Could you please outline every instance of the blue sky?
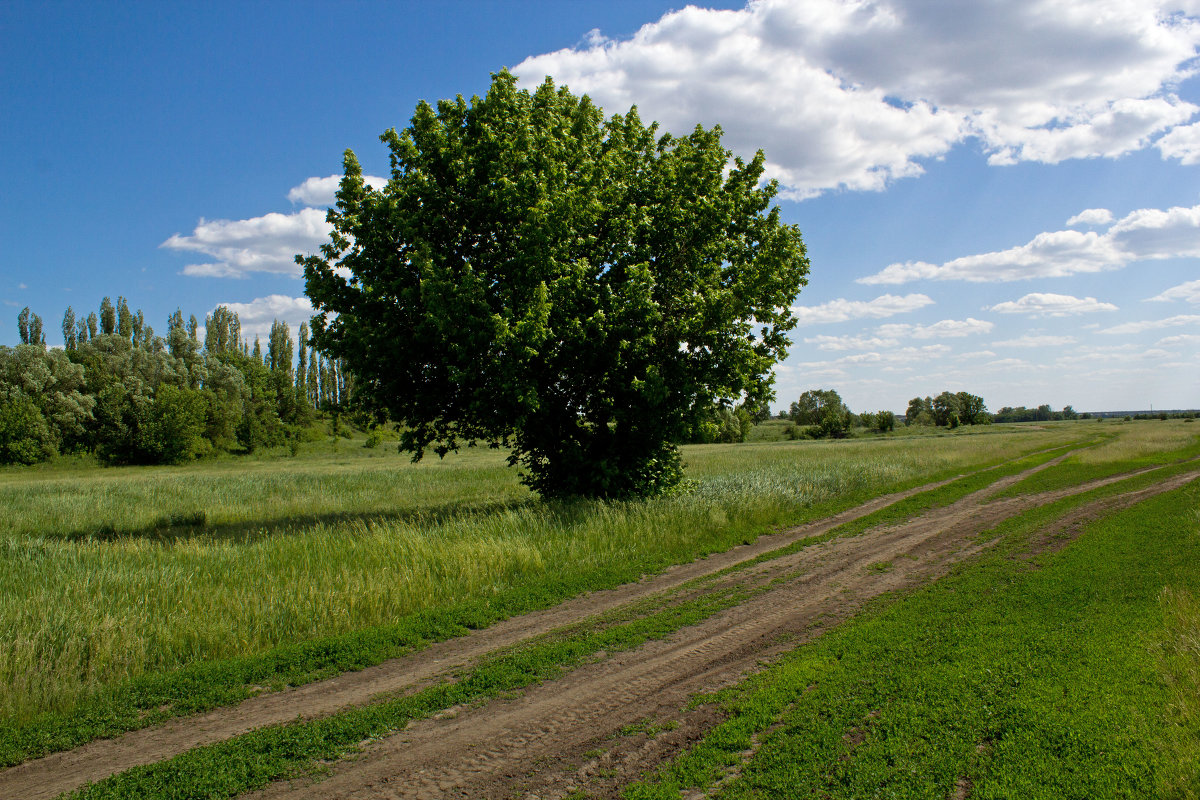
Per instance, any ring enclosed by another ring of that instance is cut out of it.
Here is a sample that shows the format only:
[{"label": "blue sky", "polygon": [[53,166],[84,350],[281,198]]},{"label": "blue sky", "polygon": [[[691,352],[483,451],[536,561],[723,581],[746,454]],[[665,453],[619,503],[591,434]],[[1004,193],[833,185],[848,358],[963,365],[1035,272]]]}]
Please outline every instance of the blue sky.
[{"label": "blue sky", "polygon": [[87,313],[105,296],[125,295],[161,333],[175,307],[200,318],[221,302],[239,310],[246,330],[265,332],[274,316],[296,325],[308,312],[290,254],[314,248],[324,237],[323,209],[344,148],[354,148],[369,175],[385,175],[387,161],[378,134],[406,124],[417,101],[484,92],[491,72],[507,65],[530,86],[548,73],[616,114],[632,104],[673,131],[720,123],[735,153],[761,148],[784,190],[783,216],[801,227],[813,262],[809,285],[794,302],[801,323],[776,381],[781,406],[808,388],[836,388],[854,410],[903,409],[910,397],[951,389],[982,394],[990,406],[1051,404],[1085,410],[1200,407],[1200,29],[1198,0],[1014,0],[997,4],[898,0],[771,0],[686,7],[657,2],[461,2],[443,3],[66,4],[9,2],[0,5],[0,232],[0,344],[16,343],[16,313],[26,305],[44,318],[52,347],[66,306]]}]

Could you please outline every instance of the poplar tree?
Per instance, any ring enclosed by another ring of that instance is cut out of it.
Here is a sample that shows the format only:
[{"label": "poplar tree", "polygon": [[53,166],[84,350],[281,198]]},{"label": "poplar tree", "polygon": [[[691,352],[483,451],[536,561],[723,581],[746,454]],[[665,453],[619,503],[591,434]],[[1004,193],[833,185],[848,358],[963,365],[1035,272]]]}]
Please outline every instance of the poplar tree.
[{"label": "poplar tree", "polygon": [[133,336],[133,315],[129,308],[126,300],[123,296],[119,296],[117,306],[117,334],[122,338],[128,340],[132,340]]},{"label": "poplar tree", "polygon": [[270,332],[268,340],[268,367],[274,372],[286,373],[290,384],[293,363],[293,346],[290,335],[290,329],[286,322],[274,320]]},{"label": "poplar tree", "polygon": [[314,408],[320,408],[320,377],[318,357],[316,349],[310,351],[306,379],[306,391],[309,402]]},{"label": "poplar tree", "polygon": [[63,317],[62,328],[65,349],[70,352],[75,350],[77,343],[76,320],[72,306],[68,305]]},{"label": "poplar tree", "polygon": [[100,332],[107,335],[113,334],[116,330],[116,310],[108,296],[102,299],[100,307]]},{"label": "poplar tree", "polygon": [[303,401],[307,401],[307,341],[309,334],[307,322],[302,321],[298,331],[295,383],[297,398]]}]

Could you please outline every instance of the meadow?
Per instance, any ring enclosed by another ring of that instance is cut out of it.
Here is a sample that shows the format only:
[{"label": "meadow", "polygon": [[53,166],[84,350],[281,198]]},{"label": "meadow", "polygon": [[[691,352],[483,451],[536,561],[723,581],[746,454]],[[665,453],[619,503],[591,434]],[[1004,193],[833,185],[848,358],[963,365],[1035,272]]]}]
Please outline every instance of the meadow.
[{"label": "meadow", "polygon": [[[543,504],[524,489],[500,452],[481,450],[413,464],[403,455],[346,441],[317,443],[299,455],[154,468],[90,468],[78,465],[0,471],[0,631],[0,721],[18,727],[48,714],[66,717],[131,685],[184,669],[248,658],[261,665],[277,650],[308,642],[321,652],[361,646],[362,637],[424,615],[422,638],[440,638],[585,591],[620,583],[751,539],[770,528],[824,516],[873,496],[970,471],[1070,441],[1091,440],[1109,426],[1066,425],[1044,429],[1000,425],[954,436],[888,437],[837,442],[773,442],[685,447],[691,492],[643,502]],[[250,684],[302,681],[343,667],[333,656],[278,673],[263,667],[211,702],[229,702]],[[363,657],[369,663],[415,645],[401,636]]]},{"label": "meadow", "polygon": [[[1109,477],[1115,479],[1020,512],[979,536],[992,546],[930,586],[879,597],[859,613],[731,690],[695,697],[692,705],[716,707],[723,722],[665,762],[653,777],[622,786],[625,797],[677,797],[690,786],[723,797],[770,797],[799,786],[836,798],[878,793],[901,797],[1196,797],[1200,784],[1200,601],[1195,569],[1200,543],[1195,482],[1118,512],[1093,513],[1079,542],[1059,552],[1038,539],[1046,525],[1119,495],[1194,473],[1200,453],[1200,425],[1158,420],[1006,425],[828,441],[781,441],[769,425],[749,444],[685,447],[689,486],[679,494],[644,501],[545,503],[527,492],[496,451],[472,451],[415,465],[393,451],[344,440],[313,443],[295,457],[281,452],[167,468],[98,468],[79,461],[0,471],[0,630],[11,631],[0,643],[0,767],[277,689],[365,667],[589,591],[610,588],[795,524],[817,520],[889,492],[925,487],[902,500],[669,593],[484,658],[448,681],[313,720],[271,725],[79,788],[77,798],[143,796],[232,797],[283,775],[318,769],[418,718],[554,680],[580,664],[672,634],[768,590],[734,577],[825,540],[885,529],[984,490],[1000,502]],[[646,720],[616,737],[672,729],[671,720]],[[1042,465],[1040,471],[1003,488],[995,482]],[[864,569],[883,576],[897,566],[882,560]]]}]

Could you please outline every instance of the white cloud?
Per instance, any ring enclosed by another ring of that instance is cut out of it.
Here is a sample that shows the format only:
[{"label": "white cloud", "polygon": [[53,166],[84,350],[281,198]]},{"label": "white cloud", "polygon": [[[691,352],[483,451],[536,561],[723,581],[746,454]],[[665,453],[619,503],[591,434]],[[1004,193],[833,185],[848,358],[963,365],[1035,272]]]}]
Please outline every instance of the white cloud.
[{"label": "white cloud", "polygon": [[1158,347],[1164,347],[1177,345],[1200,344],[1200,335],[1194,334],[1180,334],[1162,338],[1154,344]]},{"label": "white cloud", "polygon": [[309,300],[306,296],[295,297],[279,294],[264,296],[247,303],[229,302],[221,304],[238,315],[243,338],[252,343],[256,335],[265,341],[269,335],[272,323],[276,320],[288,323],[293,340],[297,337],[299,325],[310,320],[314,312]]},{"label": "white cloud", "polygon": [[187,252],[198,252],[215,259],[215,262],[191,264],[184,267],[183,274],[194,276],[243,277],[248,273],[263,272],[298,276],[302,270],[294,263],[294,255],[318,252],[319,246],[329,240],[330,227],[325,220],[325,210],[306,208],[291,214],[270,213],[259,217],[241,220],[201,220],[191,235],[175,234],[162,243],[161,247]]},{"label": "white cloud", "polygon": [[1041,335],[1028,334],[1014,339],[992,342],[993,347],[1049,347],[1073,344],[1077,341],[1073,336]]},{"label": "white cloud", "polygon": [[934,303],[932,299],[923,294],[910,294],[903,296],[886,294],[869,301],[852,301],[841,298],[816,306],[796,306],[791,309],[800,325],[840,322],[851,320],[869,318],[883,318],[915,310]]},{"label": "white cloud", "polygon": [[1189,208],[1175,207],[1166,210],[1154,209],[1140,209],[1132,212],[1114,225],[1106,234],[1128,261],[1189,257],[1194,258],[1200,257],[1200,204]]},{"label": "white cloud", "polygon": [[[339,175],[332,175],[327,177],[310,177],[299,185],[290,189],[287,196],[288,200],[294,204],[300,203],[309,206],[329,208],[337,202],[335,196],[343,176]],[[370,188],[379,189],[386,185],[387,179],[375,176],[366,175],[363,180]]]},{"label": "white cloud", "polygon": [[992,370],[1003,369],[1028,368],[1032,366],[1029,362],[1018,358],[1007,358],[989,362],[985,366]]},{"label": "white cloud", "polygon": [[1110,334],[1135,334],[1147,331],[1195,324],[1200,323],[1200,315],[1178,315],[1163,319],[1131,322],[1100,330],[1099,333]]},{"label": "white cloud", "polygon": [[674,133],[688,133],[695,124],[722,124],[730,148],[744,155],[764,147],[771,171],[795,197],[805,197],[831,188],[880,189],[892,179],[920,174],[922,160],[941,155],[966,138],[978,138],[993,164],[1116,156],[1149,146],[1160,133],[1188,121],[1198,109],[1178,99],[1172,87],[1189,74],[1200,36],[1197,21],[1175,14],[1178,4],[1137,0],[1107,0],[1099,10],[1093,0],[1012,0],[1008,2],[959,4],[949,14],[944,4],[910,0],[756,0],[740,10],[712,10],[687,6],[644,26],[628,40],[610,40],[593,31],[580,46],[528,58],[513,70],[529,86],[550,75],[617,113],[637,103],[645,120],[656,119]]},{"label": "white cloud", "polygon": [[1111,223],[1114,218],[1112,214],[1108,209],[1098,208],[1087,209],[1068,219],[1066,223],[1067,226],[1084,225],[1107,225]]},{"label": "white cloud", "polygon": [[803,343],[816,345],[819,349],[831,351],[860,350],[885,349],[899,345],[899,341],[895,339],[886,339],[878,337],[856,335],[842,336],[819,335],[812,337],[806,337]]},{"label": "white cloud", "polygon": [[857,279],[860,284],[898,284],[919,280],[959,280],[971,282],[1006,282],[1038,278],[1060,277],[1119,269],[1130,263],[1147,260],[1200,257],[1200,204],[1189,208],[1151,209],[1135,210],[1114,224],[1106,232],[1065,230],[1041,233],[1025,244],[1005,250],[961,257],[939,265],[922,262],[893,263],[876,274]]},{"label": "white cloud", "polygon": [[988,309],[999,313],[1024,314],[1034,316],[1052,316],[1056,317],[1105,311],[1115,311],[1119,308],[1113,304],[1099,301],[1095,297],[1078,298],[1073,296],[1048,293],[1030,293],[1014,301],[1007,301],[995,305]]},{"label": "white cloud", "polygon": [[804,343],[815,345],[821,350],[834,351],[857,350],[891,350],[914,340],[921,340],[964,337],[975,334],[988,332],[995,326],[990,322],[969,318],[965,320],[944,320],[928,325],[891,323],[879,326],[873,335],[848,335],[842,336],[820,335],[805,338]]},{"label": "white cloud", "polygon": [[878,335],[891,338],[910,339],[928,339],[957,338],[991,331],[994,326],[992,322],[971,318],[963,320],[946,319],[929,325],[895,323],[882,325],[877,330]]},{"label": "white cloud", "polygon": [[1200,280],[1195,280],[1181,284],[1166,290],[1158,295],[1148,299],[1148,301],[1158,301],[1163,302],[1177,300],[1182,300],[1194,304],[1200,304]]},{"label": "white cloud", "polygon": [[1155,146],[1159,149],[1163,159],[1175,158],[1185,165],[1192,165],[1200,163],[1200,123],[1194,123],[1190,125],[1177,127],[1158,139]]},{"label": "white cloud", "polygon": [[791,365],[792,369],[798,369],[802,375],[807,376],[815,370],[845,372],[842,368],[847,367],[896,363],[903,365],[945,357],[952,350],[948,346],[939,344],[916,347],[906,347],[882,353],[875,351],[859,353],[825,361],[803,362]]}]

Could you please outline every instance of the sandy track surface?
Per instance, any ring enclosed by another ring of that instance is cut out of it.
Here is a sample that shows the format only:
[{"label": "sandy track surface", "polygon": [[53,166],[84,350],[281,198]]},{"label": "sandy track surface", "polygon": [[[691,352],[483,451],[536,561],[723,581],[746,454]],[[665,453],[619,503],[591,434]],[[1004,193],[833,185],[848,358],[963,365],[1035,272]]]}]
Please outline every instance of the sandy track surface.
[{"label": "sandy track surface", "polygon": [[[662,640],[581,668],[557,682],[529,689],[521,698],[420,722],[369,749],[363,758],[335,766],[332,778],[314,786],[283,783],[269,788],[262,796],[383,797],[504,796],[534,788],[524,776],[538,773],[538,796],[565,795],[581,775],[630,776],[698,735],[715,721],[709,711],[693,712],[678,728],[629,749],[627,741],[591,763],[583,755],[626,725],[659,713],[680,717],[678,707],[693,693],[727,684],[778,652],[853,614],[868,598],[940,575],[952,564],[980,548],[972,536],[1021,510],[1123,478],[1128,474],[1056,492],[990,501],[988,497],[1057,460],[998,482],[947,507],[894,527],[872,530],[860,536],[836,539],[755,565],[748,574],[730,578],[770,588],[749,601]],[[43,758],[0,772],[0,797],[47,798],[137,765],[156,762],[203,744],[223,740],[263,725],[328,714],[387,693],[413,690],[488,653],[745,562],[802,539],[812,537],[940,483],[882,497],[822,521],[759,538],[754,543],[687,564],[634,584],[577,598],[552,609],[515,618],[376,667],[281,692]],[[892,560],[888,572],[867,570],[868,565]]]}]

